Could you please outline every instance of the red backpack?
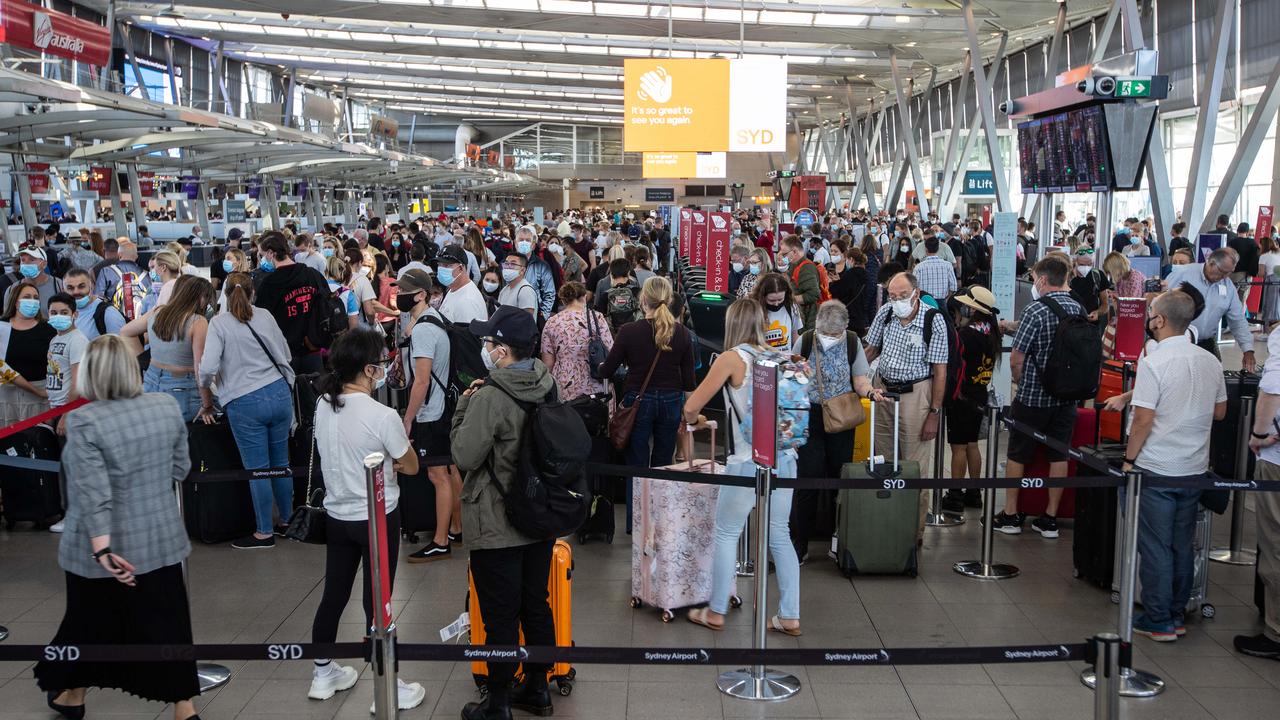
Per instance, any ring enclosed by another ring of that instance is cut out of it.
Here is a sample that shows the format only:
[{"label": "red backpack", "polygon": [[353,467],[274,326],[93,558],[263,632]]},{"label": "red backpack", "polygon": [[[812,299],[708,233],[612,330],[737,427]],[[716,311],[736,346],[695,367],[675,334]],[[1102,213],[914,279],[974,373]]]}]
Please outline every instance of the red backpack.
[{"label": "red backpack", "polygon": [[806,259],[796,265],[791,274],[791,278],[793,286],[798,287],[798,280],[800,271],[806,264],[810,265],[814,265],[817,269],[819,279],[820,291],[819,303],[825,302],[832,299],[829,287],[829,279],[825,267],[810,260]]}]

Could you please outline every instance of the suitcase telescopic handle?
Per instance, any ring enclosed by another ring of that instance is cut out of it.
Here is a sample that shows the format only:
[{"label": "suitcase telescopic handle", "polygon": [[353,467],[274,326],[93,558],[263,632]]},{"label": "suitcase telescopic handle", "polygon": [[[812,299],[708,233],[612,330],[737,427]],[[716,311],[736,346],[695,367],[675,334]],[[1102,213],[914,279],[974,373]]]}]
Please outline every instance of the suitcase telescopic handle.
[{"label": "suitcase telescopic handle", "polygon": [[[900,414],[900,394],[881,389],[884,398],[893,402],[894,413],[893,432],[893,472],[896,476],[899,469],[899,436]],[[868,469],[874,474],[876,462],[875,445],[877,435],[875,417],[877,402],[873,400],[870,404],[870,437],[868,463]]]}]

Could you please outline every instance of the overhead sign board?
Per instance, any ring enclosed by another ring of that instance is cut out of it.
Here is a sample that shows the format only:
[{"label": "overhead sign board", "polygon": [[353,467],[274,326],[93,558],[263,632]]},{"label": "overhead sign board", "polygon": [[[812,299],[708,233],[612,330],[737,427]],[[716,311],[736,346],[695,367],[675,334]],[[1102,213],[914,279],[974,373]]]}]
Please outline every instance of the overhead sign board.
[{"label": "overhead sign board", "polygon": [[1116,84],[1115,97],[1122,98],[1147,98],[1151,96],[1153,84],[1151,78],[1136,78],[1134,79],[1117,79]]},{"label": "overhead sign board", "polygon": [[224,217],[226,222],[231,223],[241,223],[246,221],[247,214],[246,211],[246,202],[243,200],[237,200],[227,199],[224,204]]},{"label": "overhead sign board", "polygon": [[727,156],[725,152],[644,152],[642,160],[642,177],[647,179],[654,178],[675,178],[718,179],[725,178],[727,173]]},{"label": "overhead sign board", "polygon": [[796,227],[803,228],[809,228],[815,224],[817,217],[813,210],[807,208],[794,212],[793,221]]},{"label": "overhead sign board", "polygon": [[996,195],[996,188],[994,174],[992,171],[967,171],[964,176],[964,184],[963,195],[987,196],[992,196]]},{"label": "overhead sign board", "polygon": [[0,42],[102,67],[109,63],[111,52],[111,32],[101,25],[19,0],[0,0]]},{"label": "overhead sign board", "polygon": [[644,188],[644,198],[646,203],[669,203],[674,202],[675,196],[675,188]]},{"label": "overhead sign board", "polygon": [[593,200],[601,200],[605,199],[605,186],[589,186],[589,198]]},{"label": "overhead sign board", "polygon": [[710,59],[635,58],[624,60],[624,90],[625,102],[624,151],[631,152],[785,151],[787,66],[785,60],[769,58]]}]

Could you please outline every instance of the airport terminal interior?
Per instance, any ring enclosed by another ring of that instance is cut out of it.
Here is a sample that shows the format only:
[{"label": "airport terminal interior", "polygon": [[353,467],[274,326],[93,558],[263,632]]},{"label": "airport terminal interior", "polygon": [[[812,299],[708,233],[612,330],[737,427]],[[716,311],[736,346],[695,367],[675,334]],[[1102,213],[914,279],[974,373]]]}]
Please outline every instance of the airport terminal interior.
[{"label": "airport terminal interior", "polygon": [[[1280,420],[1279,324],[1280,320],[1280,1],[1255,0],[0,0],[0,720],[353,718],[582,719],[1252,720],[1280,715]],[[550,681],[479,659],[556,658]],[[759,497],[787,511],[761,539]],[[910,425],[889,443],[889,407]],[[714,618],[733,566],[723,626]]]}]

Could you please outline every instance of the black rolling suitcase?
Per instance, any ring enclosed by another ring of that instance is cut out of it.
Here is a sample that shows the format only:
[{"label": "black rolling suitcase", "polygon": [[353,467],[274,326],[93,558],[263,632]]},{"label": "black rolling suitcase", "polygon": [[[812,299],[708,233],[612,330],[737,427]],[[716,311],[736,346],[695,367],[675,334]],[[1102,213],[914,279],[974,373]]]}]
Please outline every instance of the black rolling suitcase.
[{"label": "black rolling suitcase", "polygon": [[[63,513],[58,471],[48,472],[6,466],[0,473],[0,500],[3,504],[3,514],[7,528],[12,530],[17,522],[33,522],[39,529],[44,529],[57,520]],[[54,431],[42,424],[0,439],[0,452],[13,456],[56,461],[60,460],[60,443]]]},{"label": "black rolling suitcase", "polygon": [[[590,473],[588,477],[589,487],[592,497],[589,515],[577,533],[579,543],[584,544],[593,539],[600,540],[611,543],[615,533],[616,514],[614,508],[614,499],[621,500],[626,496],[616,486],[620,483],[616,477]],[[589,457],[590,462],[596,463],[611,464],[615,462],[615,450],[607,438],[593,437],[591,453]]]},{"label": "black rolling suitcase", "polygon": [[1236,455],[1240,439],[1238,428],[1242,391],[1256,398],[1258,394],[1259,375],[1245,374],[1238,371],[1224,371],[1224,378],[1228,397],[1226,414],[1223,419],[1214,422],[1211,429],[1210,444],[1210,468],[1222,478],[1245,480],[1253,477],[1256,460],[1252,452],[1246,454],[1248,464],[1244,474],[1236,474]]},{"label": "black rolling suitcase", "polygon": [[411,475],[400,475],[398,481],[400,489],[399,507],[401,516],[401,534],[403,538],[412,543],[431,541],[437,526],[435,493],[434,486],[428,476],[428,467],[420,463],[428,460],[423,451],[424,444],[418,437],[426,430],[415,423],[411,437],[414,449],[418,452],[420,465],[418,473]]},{"label": "black rolling suitcase", "polygon": [[191,461],[191,472],[182,486],[185,527],[189,535],[203,543],[219,543],[233,540],[254,532],[256,525],[248,483],[244,481],[221,481],[199,482],[199,472],[243,469],[243,464],[229,422],[224,418],[211,426],[198,421],[188,424],[188,439]]},{"label": "black rolling suitcase", "polygon": [[1073,561],[1075,577],[1084,579],[1097,586],[1110,589],[1113,583],[1118,505],[1118,491],[1114,488],[1090,487],[1077,489],[1075,498],[1076,508],[1073,537]]}]

